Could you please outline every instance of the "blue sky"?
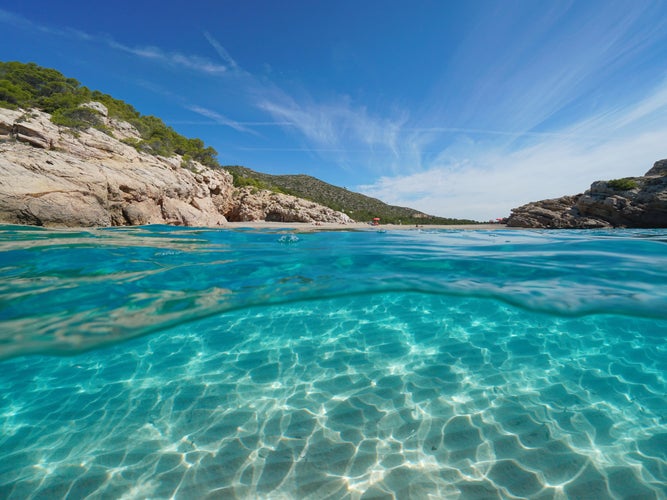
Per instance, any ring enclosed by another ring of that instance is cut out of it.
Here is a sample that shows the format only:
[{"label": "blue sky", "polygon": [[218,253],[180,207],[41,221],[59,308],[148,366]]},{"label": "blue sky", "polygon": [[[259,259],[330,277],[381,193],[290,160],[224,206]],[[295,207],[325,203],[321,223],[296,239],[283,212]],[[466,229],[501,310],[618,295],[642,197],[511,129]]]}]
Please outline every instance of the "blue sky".
[{"label": "blue sky", "polygon": [[19,0],[0,4],[0,61],[36,62],[132,104],[142,113],[157,116],[186,136],[199,137],[218,151],[221,164],[240,164],[269,174],[306,173],[328,182],[435,215],[483,220],[508,215],[511,208],[534,200],[582,192],[592,181],[644,174],[655,160],[667,157],[667,1],[597,0],[350,1],[201,1],[179,2],[118,0],[114,2]]}]

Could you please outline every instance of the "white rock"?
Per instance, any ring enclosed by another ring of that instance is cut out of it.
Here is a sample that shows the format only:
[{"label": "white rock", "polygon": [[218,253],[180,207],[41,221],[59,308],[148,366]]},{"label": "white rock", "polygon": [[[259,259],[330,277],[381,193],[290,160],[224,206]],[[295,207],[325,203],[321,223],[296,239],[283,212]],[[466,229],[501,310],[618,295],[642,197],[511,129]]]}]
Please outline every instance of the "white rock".
[{"label": "white rock", "polygon": [[91,101],[91,102],[84,103],[80,105],[80,107],[84,107],[92,109],[96,111],[102,116],[106,118],[107,116],[108,118],[108,111],[107,107],[103,104],[99,102],[95,101]]},{"label": "white rock", "polygon": [[[76,132],[53,124],[48,114],[38,111],[0,109],[0,222],[43,225],[90,226],[150,224],[174,224],[192,226],[219,226],[228,220],[239,221],[271,220],[289,222],[351,222],[348,216],[312,202],[291,196],[247,188],[234,189],[231,174],[221,169],[212,168],[193,162],[192,171],[181,167],[182,158],[178,155],[168,158],[153,156],[139,151],[119,139],[140,138],[136,128],[127,123],[112,119],[107,120],[114,137],[94,128]],[[105,116],[106,108],[100,103],[85,104]]]}]

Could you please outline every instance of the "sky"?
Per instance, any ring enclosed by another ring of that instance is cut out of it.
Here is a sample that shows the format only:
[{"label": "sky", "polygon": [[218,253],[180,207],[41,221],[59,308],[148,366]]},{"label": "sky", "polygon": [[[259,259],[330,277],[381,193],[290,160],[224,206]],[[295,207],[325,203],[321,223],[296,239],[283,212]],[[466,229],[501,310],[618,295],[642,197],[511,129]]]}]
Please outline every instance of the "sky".
[{"label": "sky", "polygon": [[0,61],[34,62],[57,70],[89,87],[130,103],[144,115],[155,115],[184,136],[198,137],[217,150],[221,165],[241,165],[270,174],[308,174],[342,187],[434,215],[483,221],[508,216],[511,209],[532,201],[583,192],[595,180],[643,175],[657,159],[667,158],[667,2],[635,0],[411,0],[299,0],[193,0],[182,2],[116,0],[112,2],[33,0],[0,1]]}]

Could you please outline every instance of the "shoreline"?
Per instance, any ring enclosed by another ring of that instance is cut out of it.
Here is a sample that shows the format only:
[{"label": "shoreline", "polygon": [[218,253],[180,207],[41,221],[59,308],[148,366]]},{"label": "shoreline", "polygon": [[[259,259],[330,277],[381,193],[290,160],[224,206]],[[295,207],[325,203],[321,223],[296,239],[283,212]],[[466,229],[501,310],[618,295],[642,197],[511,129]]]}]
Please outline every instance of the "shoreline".
[{"label": "shoreline", "polygon": [[300,232],[362,230],[389,230],[393,231],[398,230],[418,230],[439,229],[452,230],[456,229],[461,230],[487,230],[506,229],[511,230],[524,228],[518,228],[508,227],[504,224],[474,224],[452,225],[417,225],[382,224],[375,226],[363,222],[346,223],[322,223],[288,222],[248,221],[250,222],[228,222],[218,227],[222,229],[241,229],[245,228],[252,229],[291,229]]},{"label": "shoreline", "polygon": [[[339,231],[387,231],[444,230],[518,230],[531,228],[509,227],[504,224],[493,224],[489,223],[452,225],[415,225],[381,224],[374,226],[367,223],[358,222],[348,223],[340,223],[324,222],[320,223],[292,222],[244,221],[246,222],[227,222],[221,225],[207,226],[187,226],[166,224],[167,226],[185,228],[228,229],[228,230],[247,229],[296,230],[296,232]],[[119,226],[80,226],[50,225],[42,226],[0,221],[0,225],[7,226],[32,227],[41,229],[62,230],[106,229],[115,228],[146,227],[154,224]]]}]

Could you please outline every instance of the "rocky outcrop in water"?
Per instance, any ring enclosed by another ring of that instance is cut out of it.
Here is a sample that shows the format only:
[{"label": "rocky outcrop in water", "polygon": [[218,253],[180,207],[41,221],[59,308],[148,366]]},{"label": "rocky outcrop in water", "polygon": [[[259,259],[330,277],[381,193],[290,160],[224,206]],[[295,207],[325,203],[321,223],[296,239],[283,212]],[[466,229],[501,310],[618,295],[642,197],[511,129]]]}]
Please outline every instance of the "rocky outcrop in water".
[{"label": "rocky outcrop in water", "polygon": [[609,228],[613,227],[650,228],[667,227],[667,160],[659,160],[644,176],[612,181],[598,181],[593,183],[590,189],[581,194],[534,202],[513,209],[506,225],[512,227],[549,228]]},{"label": "rocky outcrop in water", "polygon": [[302,199],[261,190],[236,189],[230,174],[221,169],[207,167],[191,160],[184,168],[181,156],[167,158],[140,152],[122,139],[141,139],[138,131],[128,123],[109,118],[105,107],[98,102],[86,105],[99,113],[107,133],[91,128],[79,131],[52,124],[49,114],[34,110],[16,110],[0,109],[0,222],[49,226],[106,226],[152,224],[169,224],[191,226],[217,226],[229,221],[275,220],[285,222],[350,222],[346,215]]}]

